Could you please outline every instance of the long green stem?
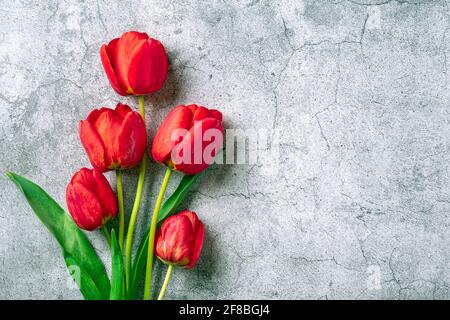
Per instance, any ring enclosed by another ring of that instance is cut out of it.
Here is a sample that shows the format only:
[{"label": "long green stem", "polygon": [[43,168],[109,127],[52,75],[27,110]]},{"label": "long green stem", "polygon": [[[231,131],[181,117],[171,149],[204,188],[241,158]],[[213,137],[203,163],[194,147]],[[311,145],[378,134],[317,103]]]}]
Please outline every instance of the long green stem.
[{"label": "long green stem", "polygon": [[154,243],[157,223],[158,217],[162,202],[164,194],[166,190],[171,174],[172,170],[169,168],[167,168],[157,199],[155,205],[152,217],[150,228],[148,249],[147,256],[146,275],[145,279],[144,296],[144,300],[149,300],[150,298],[151,279],[153,263],[153,259]]},{"label": "long green stem", "polygon": [[[135,199],[133,207],[131,213],[128,228],[126,240],[125,257],[126,265],[125,263],[126,279],[126,288],[128,289],[130,284],[131,270],[131,253],[134,231],[137,215],[139,211],[142,195],[144,183],[145,173],[147,165],[147,155],[145,154],[142,160],[140,165],[138,181]],[[144,100],[143,96],[138,96],[139,104],[139,112],[145,121]]]},{"label": "long green stem", "polygon": [[102,227],[102,230],[104,234],[109,246],[111,246],[111,237],[109,232],[106,226],[104,224]]},{"label": "long green stem", "polygon": [[164,297],[168,284],[170,280],[171,275],[173,270],[173,266],[171,263],[168,267],[163,285],[160,292],[158,297],[157,300],[162,300]]},{"label": "long green stem", "polygon": [[119,244],[121,251],[123,247],[124,235],[125,222],[124,211],[124,201],[123,197],[122,176],[122,171],[116,169],[117,194],[118,198],[119,214]]}]

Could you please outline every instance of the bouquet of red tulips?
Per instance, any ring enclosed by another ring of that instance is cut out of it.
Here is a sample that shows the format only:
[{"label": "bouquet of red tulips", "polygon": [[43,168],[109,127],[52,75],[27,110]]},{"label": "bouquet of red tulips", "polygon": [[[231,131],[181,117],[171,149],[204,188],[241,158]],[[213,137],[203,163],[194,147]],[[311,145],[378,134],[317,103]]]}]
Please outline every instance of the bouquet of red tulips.
[{"label": "bouquet of red tulips", "polygon": [[[219,111],[192,104],[176,106],[165,118],[154,136],[150,154],[155,161],[167,168],[155,204],[149,227],[136,252],[132,255],[134,231],[141,202],[148,159],[147,146],[148,139],[144,115],[144,95],[154,93],[162,87],[166,78],[168,67],[167,55],[162,44],[145,33],[130,31],[102,46],[100,50],[101,60],[108,79],[113,89],[122,96],[133,95],[138,97],[139,111],[135,111],[129,106],[120,103],[113,109],[104,107],[92,110],[85,120],[79,122],[79,137],[93,168],[82,168],[74,174],[66,189],[66,201],[71,217],[40,187],[23,177],[11,172],[6,173],[23,193],[36,215],[54,236],[61,246],[64,260],[72,276],[85,299],[136,299],[138,286],[145,278],[144,299],[150,299],[154,255],[168,266],[165,279],[157,299],[163,299],[174,266],[187,269],[193,268],[198,261],[204,238],[204,225],[194,211],[177,212],[178,206],[199,176],[213,161],[222,146],[223,138],[222,115]],[[82,229],[87,231],[102,230],[110,247],[112,256],[111,278],[107,273],[105,267]],[[139,165],[139,175],[134,203],[130,215],[125,215],[122,179],[123,172]],[[175,192],[163,203],[165,191],[173,170],[185,174]],[[116,194],[103,173],[115,169],[117,186]],[[117,223],[109,222],[117,218]]]}]

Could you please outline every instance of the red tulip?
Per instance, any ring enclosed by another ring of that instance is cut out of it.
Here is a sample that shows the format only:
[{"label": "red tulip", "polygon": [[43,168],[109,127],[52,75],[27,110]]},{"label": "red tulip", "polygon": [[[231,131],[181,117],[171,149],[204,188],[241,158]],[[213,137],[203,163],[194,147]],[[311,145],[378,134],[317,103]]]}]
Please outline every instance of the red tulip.
[{"label": "red tulip", "polygon": [[161,88],[166,78],[168,67],[168,59],[164,47],[158,40],[151,38],[145,33],[131,31],[123,34],[120,38],[116,38],[101,47],[100,53],[103,66],[112,87],[119,94],[124,96],[129,95],[143,95],[155,92]]},{"label": "red tulip", "polygon": [[132,111],[129,106],[122,104],[118,104],[115,110],[107,108],[94,109],[88,116],[86,120],[80,122],[79,131],[81,141],[90,159],[92,166],[101,172],[113,169],[124,169],[133,167],[138,165],[145,153],[147,142],[147,137],[145,124],[139,113]]},{"label": "red tulip", "polygon": [[94,230],[100,227],[110,219],[116,216],[118,208],[116,197],[109,183],[103,174],[93,169],[83,168],[75,174],[66,188],[66,200],[69,211],[77,225],[82,229],[90,231]]},{"label": "red tulip", "polygon": [[195,212],[187,211],[183,211],[166,219],[162,224],[156,235],[155,253],[159,259],[168,264],[172,264],[178,266],[188,269],[193,268],[197,262],[201,251],[204,237],[204,226],[197,216]]},{"label": "red tulip", "polygon": [[189,175],[196,174],[206,169],[213,161],[219,150],[222,146],[223,136],[222,115],[218,110],[210,109],[201,106],[193,105],[185,106],[181,105],[174,108],[163,121],[156,134],[152,146],[152,153],[153,157],[156,161]]}]

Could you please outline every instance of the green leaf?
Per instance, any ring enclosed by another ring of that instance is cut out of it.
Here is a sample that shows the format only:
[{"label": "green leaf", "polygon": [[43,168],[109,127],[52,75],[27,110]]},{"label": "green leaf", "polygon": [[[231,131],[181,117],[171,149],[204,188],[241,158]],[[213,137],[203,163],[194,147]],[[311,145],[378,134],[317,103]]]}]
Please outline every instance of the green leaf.
[{"label": "green leaf", "polygon": [[124,278],[124,273],[123,258],[114,230],[112,230],[111,237],[112,261],[112,270],[111,285],[111,289],[110,300],[123,300]]},{"label": "green leaf", "polygon": [[[169,216],[175,213],[176,209],[186,196],[190,189],[200,176],[201,174],[195,175],[185,175],[180,182],[177,188],[174,192],[164,203],[161,208],[158,218],[158,226]],[[128,289],[128,296],[131,300],[135,297],[138,284],[144,272],[147,259],[149,229],[145,235],[145,236],[142,240],[135,255],[132,268],[131,279],[131,283]]]},{"label": "green leaf", "polygon": [[149,229],[146,233],[139,246],[134,259],[131,272],[131,283],[128,289],[127,295],[129,299],[134,299],[136,295],[137,287],[141,278],[142,278],[147,260],[147,256],[149,235]]},{"label": "green leaf", "polygon": [[89,274],[78,261],[69,254],[63,250],[63,256],[70,274],[79,288],[83,296],[87,300],[99,300],[103,298],[103,296]]},{"label": "green leaf", "polygon": [[190,175],[185,175],[181,180],[177,188],[171,196],[165,201],[160,210],[158,218],[158,225],[169,216],[174,214],[179,204],[183,201],[191,187],[197,180],[202,173],[195,175],[188,176]]},{"label": "green leaf", "polygon": [[77,282],[80,286],[80,290],[85,298],[92,299],[108,299],[110,295],[110,283],[104,266],[85,234],[81,231],[73,221],[57,203],[41,188],[29,180],[14,173],[8,172],[6,174],[17,186],[23,194],[36,215],[60,244],[62,248],[65,261],[68,266],[77,266],[80,270],[80,278]]}]

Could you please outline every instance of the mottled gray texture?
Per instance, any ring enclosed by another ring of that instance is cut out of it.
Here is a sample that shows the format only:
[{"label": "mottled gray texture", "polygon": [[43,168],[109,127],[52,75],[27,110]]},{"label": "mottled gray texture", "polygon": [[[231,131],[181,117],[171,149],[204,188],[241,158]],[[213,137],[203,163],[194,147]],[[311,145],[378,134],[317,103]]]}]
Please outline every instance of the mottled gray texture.
[{"label": "mottled gray texture", "polygon": [[[280,171],[275,177],[261,174],[259,165],[217,165],[210,169],[181,207],[197,211],[207,226],[205,246],[198,266],[192,271],[177,270],[169,287],[168,298],[287,298],[335,299],[346,298],[450,298],[450,213],[450,116],[449,109],[450,5],[449,1],[352,0],[328,1],[119,1],[0,1],[0,169],[18,172],[40,184],[65,207],[65,187],[74,171],[89,164],[76,134],[77,123],[95,106],[113,106],[118,100],[137,107],[136,99],[119,97],[109,86],[99,60],[99,45],[130,29],[145,31],[164,42],[171,62],[167,83],[160,92],[146,99],[147,122],[151,136],[164,115],[176,104],[193,102],[223,110],[227,128],[279,129],[280,135]],[[0,298],[81,299],[77,289],[67,289],[68,275],[57,244],[33,214],[24,199],[12,183],[2,176],[0,182]],[[144,206],[139,217],[138,232],[145,230],[163,169],[152,162],[147,177]],[[133,198],[137,173],[136,169],[124,177],[128,213]],[[100,232],[89,235],[105,262],[109,264],[107,247]],[[173,190],[180,176],[176,174],[169,188]]]}]

